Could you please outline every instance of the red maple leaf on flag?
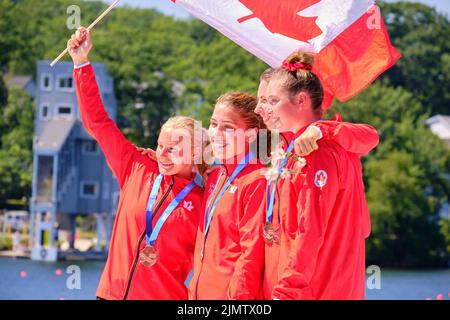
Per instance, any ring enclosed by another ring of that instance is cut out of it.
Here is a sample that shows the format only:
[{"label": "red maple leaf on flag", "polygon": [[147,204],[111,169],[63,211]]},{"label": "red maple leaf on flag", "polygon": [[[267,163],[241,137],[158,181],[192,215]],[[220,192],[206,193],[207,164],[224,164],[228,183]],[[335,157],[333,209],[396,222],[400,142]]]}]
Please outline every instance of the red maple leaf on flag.
[{"label": "red maple leaf on flag", "polygon": [[261,20],[261,21],[270,32],[281,34],[290,38],[305,42],[322,34],[322,30],[316,24],[317,17],[303,17],[298,15],[299,12],[321,1],[322,0],[238,0],[244,5],[253,12],[252,14],[238,19],[238,23],[242,23],[250,19],[257,18]]}]

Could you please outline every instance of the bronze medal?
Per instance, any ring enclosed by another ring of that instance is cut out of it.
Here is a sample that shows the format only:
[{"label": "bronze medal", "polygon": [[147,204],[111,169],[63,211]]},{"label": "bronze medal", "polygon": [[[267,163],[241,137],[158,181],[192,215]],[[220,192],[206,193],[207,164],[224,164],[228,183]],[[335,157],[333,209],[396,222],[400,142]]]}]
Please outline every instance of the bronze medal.
[{"label": "bronze medal", "polygon": [[150,267],[154,265],[157,261],[158,256],[156,251],[154,247],[149,245],[147,245],[140,253],[139,257],[140,259],[140,263],[147,267]]},{"label": "bronze medal", "polygon": [[273,242],[274,231],[273,227],[271,223],[267,222],[264,226],[263,229],[263,237],[266,243],[269,244]]},{"label": "bronze medal", "polygon": [[269,222],[265,224],[263,230],[263,237],[266,243],[269,244],[276,243],[274,244],[279,244],[279,227],[278,225],[275,229],[274,226],[270,223]]}]

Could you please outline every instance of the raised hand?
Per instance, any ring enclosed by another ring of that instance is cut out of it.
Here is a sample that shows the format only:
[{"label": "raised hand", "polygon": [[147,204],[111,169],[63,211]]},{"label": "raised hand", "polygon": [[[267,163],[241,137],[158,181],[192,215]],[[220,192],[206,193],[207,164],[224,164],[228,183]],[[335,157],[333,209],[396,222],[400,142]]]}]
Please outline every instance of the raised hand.
[{"label": "raised hand", "polygon": [[135,146],[138,151],[143,155],[149,157],[151,160],[156,161],[157,161],[156,152],[153,150],[149,148],[149,149],[144,148]]},{"label": "raised hand", "polygon": [[70,37],[72,38],[68,40],[67,45],[68,51],[75,65],[79,65],[89,61],[88,56],[90,51],[93,46],[91,36],[91,30],[87,29],[83,27],[79,27],[75,33]]},{"label": "raised hand", "polygon": [[314,128],[310,127],[309,127],[295,140],[294,145],[295,153],[300,156],[306,156],[318,149],[318,145],[317,142],[320,138],[320,134],[318,130]]}]

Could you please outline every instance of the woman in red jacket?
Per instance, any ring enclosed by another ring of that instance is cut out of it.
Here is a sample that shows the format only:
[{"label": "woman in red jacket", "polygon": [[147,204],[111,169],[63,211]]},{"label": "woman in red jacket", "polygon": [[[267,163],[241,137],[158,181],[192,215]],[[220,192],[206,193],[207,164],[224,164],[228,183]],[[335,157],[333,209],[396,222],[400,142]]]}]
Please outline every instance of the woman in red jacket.
[{"label": "woman in red jacket", "polygon": [[232,92],[223,95],[217,101],[210,122],[209,135],[214,156],[221,163],[218,169],[210,173],[206,181],[202,213],[199,222],[194,259],[194,274],[189,287],[189,298],[205,300],[245,299],[249,300],[261,298],[262,280],[264,260],[264,244],[261,231],[264,223],[264,204],[262,200],[266,191],[266,181],[260,170],[265,167],[258,158],[266,148],[257,149],[259,131],[265,127],[261,118],[254,113],[257,102],[255,97],[245,93]]},{"label": "woman in red jacket", "polygon": [[[343,123],[333,124],[329,138],[320,140],[316,151],[297,163],[289,153],[294,150],[295,139],[302,135],[313,124],[323,124],[319,120],[322,116],[321,106],[323,97],[323,91],[320,81],[312,71],[313,55],[298,52],[288,58],[281,68],[276,69],[271,72],[268,82],[260,85],[260,93],[266,100],[260,111],[269,128],[281,131],[280,153],[286,152],[276,166],[277,173],[286,170],[296,170],[288,179],[276,179],[269,184],[266,211],[266,233],[264,295],[268,299],[362,299],[364,295],[364,241],[370,231],[370,222],[364,195],[364,188],[362,180],[362,170],[359,155],[375,147],[379,139],[374,128],[349,126]],[[360,132],[363,136],[351,135]],[[363,152],[361,146],[368,148]]]},{"label": "woman in red jacket", "polygon": [[102,299],[188,299],[185,281],[192,267],[195,240],[202,201],[203,191],[196,183],[194,159],[201,151],[203,142],[190,143],[199,134],[193,134],[197,126],[193,119],[185,117],[173,117],[163,125],[158,140],[157,163],[144,156],[126,139],[108,115],[102,103],[92,66],[88,63],[88,54],[92,46],[90,31],[81,27],[68,43],[69,52],[75,64],[74,77],[79,108],[84,127],[100,146],[110,167],[119,183],[121,192],[107,262],[97,290],[97,296]]}]

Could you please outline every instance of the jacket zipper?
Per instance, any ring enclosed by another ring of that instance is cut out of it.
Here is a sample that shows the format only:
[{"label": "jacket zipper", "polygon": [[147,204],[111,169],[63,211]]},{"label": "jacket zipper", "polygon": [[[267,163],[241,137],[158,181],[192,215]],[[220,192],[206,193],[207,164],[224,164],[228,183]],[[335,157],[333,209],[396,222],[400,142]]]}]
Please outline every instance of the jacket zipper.
[{"label": "jacket zipper", "polygon": [[[195,300],[198,300],[198,296],[197,298],[198,292],[198,287],[200,276],[202,272],[203,266],[203,258],[201,262],[200,270],[197,277],[195,287]],[[220,193],[220,191],[224,186],[226,182],[226,178],[228,177],[228,173],[225,166],[224,166],[226,175],[224,181],[223,181],[220,189],[218,189]],[[205,253],[205,248],[206,242],[205,240],[203,244],[202,250],[203,256]],[[212,203],[216,200],[214,199],[213,199]],[[216,199],[218,195],[218,193],[217,192]],[[220,177],[220,179],[222,175],[221,173]]]},{"label": "jacket zipper", "polygon": [[[126,291],[123,300],[126,300],[128,296],[134,274],[137,264],[139,257],[140,249],[142,242],[145,238],[146,232],[144,231],[139,240],[131,272],[129,278]],[[168,189],[157,206],[152,216],[152,218],[154,218],[163,203],[169,194],[173,186],[174,182],[174,177],[172,176],[170,185]]]}]

